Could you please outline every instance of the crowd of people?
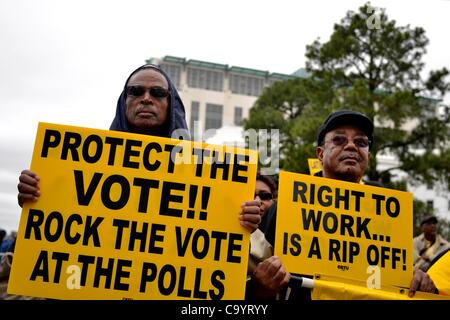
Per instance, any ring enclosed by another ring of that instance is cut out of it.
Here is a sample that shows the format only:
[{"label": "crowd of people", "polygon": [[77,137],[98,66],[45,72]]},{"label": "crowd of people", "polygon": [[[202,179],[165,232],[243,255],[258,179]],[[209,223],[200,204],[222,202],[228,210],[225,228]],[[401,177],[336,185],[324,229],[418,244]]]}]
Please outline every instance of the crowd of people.
[{"label": "crowd of people", "polygon": [[[280,258],[274,255],[274,246],[277,205],[277,189],[272,177],[257,174],[254,197],[242,205],[239,215],[241,224],[250,232],[250,247],[246,293],[246,299],[310,299],[310,289],[296,285],[295,278],[284,266]],[[109,130],[129,132],[164,137],[170,137],[175,130],[187,130],[183,103],[169,77],[159,67],[152,65],[144,65],[132,72],[126,81],[117,103],[115,117]],[[316,154],[322,165],[322,170],[316,176],[355,183],[360,183],[368,166],[370,150],[374,142],[373,134],[374,126],[371,120],[364,114],[349,110],[340,110],[330,114],[318,130]],[[423,234],[414,239],[415,259],[414,275],[411,281],[410,296],[414,295],[417,290],[436,293],[446,292],[449,294],[450,270],[448,266],[450,262],[449,244],[436,233],[437,217],[428,217],[422,221]],[[18,188],[18,200],[20,207],[26,202],[36,201],[40,195],[39,182],[40,178],[38,174],[29,170],[25,170],[20,173]],[[443,266],[435,261],[442,262]]]}]

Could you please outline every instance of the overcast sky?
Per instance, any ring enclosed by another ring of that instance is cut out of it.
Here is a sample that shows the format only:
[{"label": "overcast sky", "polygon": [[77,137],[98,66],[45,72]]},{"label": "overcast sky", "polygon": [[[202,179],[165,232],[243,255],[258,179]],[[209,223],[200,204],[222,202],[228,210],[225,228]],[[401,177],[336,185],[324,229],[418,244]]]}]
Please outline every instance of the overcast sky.
[{"label": "overcast sky", "polygon": [[[274,1],[228,0],[224,1],[152,0],[103,1],[85,0],[18,0],[12,1],[0,0],[0,117],[2,124],[0,128],[0,227],[9,230],[17,229],[21,212],[16,199],[19,172],[30,165],[37,125],[39,121],[104,129],[108,129],[113,117],[117,98],[129,73],[150,58],[168,55],[289,74],[304,66],[305,47],[319,37],[322,42],[328,40],[334,23],[339,22],[348,10],[356,11],[366,1],[322,1],[278,0]],[[427,70],[450,66],[448,34],[450,30],[450,0],[406,1],[371,1],[373,6],[386,8],[389,18],[397,20],[397,25],[423,26],[430,41],[425,61]]]}]

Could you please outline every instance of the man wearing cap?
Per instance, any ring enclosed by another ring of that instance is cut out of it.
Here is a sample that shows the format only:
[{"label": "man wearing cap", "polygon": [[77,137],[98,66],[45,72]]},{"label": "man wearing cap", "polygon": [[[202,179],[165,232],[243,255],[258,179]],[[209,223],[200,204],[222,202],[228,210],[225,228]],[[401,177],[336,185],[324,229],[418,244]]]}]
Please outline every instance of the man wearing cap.
[{"label": "man wearing cap", "polygon": [[443,252],[450,248],[450,243],[441,237],[437,232],[437,226],[438,220],[435,215],[430,215],[424,217],[421,221],[420,226],[423,233],[413,239],[414,247],[414,269],[420,269],[426,272],[430,266],[439,255]]},{"label": "man wearing cap", "polygon": [[374,127],[372,122],[368,117],[361,113],[348,110],[341,110],[330,114],[319,129],[318,134],[316,154],[322,165],[322,171],[316,174],[328,178],[358,183],[360,182],[368,165],[369,153],[370,148],[373,142],[373,133]]},{"label": "man wearing cap", "polygon": [[[316,154],[322,165],[322,171],[315,174],[322,177],[356,183],[360,182],[368,165],[369,151],[373,141],[373,134],[374,126],[371,120],[364,114],[349,110],[340,110],[330,114],[318,130]],[[254,298],[263,298],[274,297],[281,292],[290,299],[303,299],[309,297],[309,289],[299,288],[295,281],[285,269],[278,257],[274,256],[265,260],[256,266],[252,276],[253,284],[253,292],[247,296]],[[275,231],[275,217],[271,222],[272,235]],[[285,288],[289,281],[293,283],[291,288]],[[274,204],[270,210],[277,210]],[[266,232],[270,234],[270,229]]]}]

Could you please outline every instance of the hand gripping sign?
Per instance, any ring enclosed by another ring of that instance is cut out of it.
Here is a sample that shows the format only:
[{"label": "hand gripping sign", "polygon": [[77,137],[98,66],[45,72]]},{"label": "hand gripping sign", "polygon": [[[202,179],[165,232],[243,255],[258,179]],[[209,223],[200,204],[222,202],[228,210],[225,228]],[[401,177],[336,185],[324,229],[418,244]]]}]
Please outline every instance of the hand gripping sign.
[{"label": "hand gripping sign", "polygon": [[316,273],[361,281],[374,288],[379,288],[383,285],[390,285],[408,287],[412,277],[412,193],[323,178],[281,171],[280,175],[276,230],[275,254],[279,256],[289,272],[312,276]]},{"label": "hand gripping sign", "polygon": [[255,186],[257,155],[255,151],[150,136],[40,123],[38,130],[31,167],[40,177],[41,196],[37,202],[24,205],[20,222],[8,292],[24,295],[65,299],[242,299],[244,295],[249,244],[249,233],[240,225],[238,217],[241,204],[252,197]]}]

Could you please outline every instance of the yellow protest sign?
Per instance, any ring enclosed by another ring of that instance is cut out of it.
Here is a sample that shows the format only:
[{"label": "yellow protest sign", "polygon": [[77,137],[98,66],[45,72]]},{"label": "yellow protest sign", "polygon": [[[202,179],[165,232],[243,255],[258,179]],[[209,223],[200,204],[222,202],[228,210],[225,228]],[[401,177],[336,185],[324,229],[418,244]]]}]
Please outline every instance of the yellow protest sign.
[{"label": "yellow protest sign", "polygon": [[408,287],[412,277],[412,193],[405,192],[294,173],[280,172],[275,245],[275,254],[279,256],[289,272],[307,275],[318,273],[366,282],[369,288],[378,288],[382,285],[388,285]]},{"label": "yellow protest sign", "polygon": [[308,163],[310,174],[310,175],[314,175],[318,172],[322,170],[322,166],[320,160],[316,158],[308,158]]},{"label": "yellow protest sign", "polygon": [[8,293],[62,299],[242,299],[244,295],[249,247],[249,232],[239,224],[239,212],[242,202],[252,198],[255,186],[257,159],[256,151],[120,132],[91,129],[44,123],[39,123],[31,166],[31,170],[39,174],[41,195],[36,203],[24,205],[20,221]]}]

